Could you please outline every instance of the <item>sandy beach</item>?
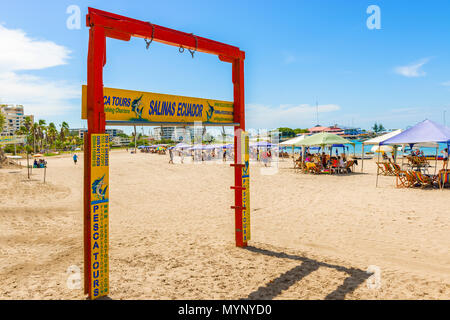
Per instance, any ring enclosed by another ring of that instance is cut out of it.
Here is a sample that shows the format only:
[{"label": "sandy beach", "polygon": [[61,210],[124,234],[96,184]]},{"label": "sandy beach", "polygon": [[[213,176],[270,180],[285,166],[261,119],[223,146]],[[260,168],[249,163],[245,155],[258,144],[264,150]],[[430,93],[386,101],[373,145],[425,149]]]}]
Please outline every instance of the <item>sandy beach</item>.
[{"label": "sandy beach", "polygon": [[[379,186],[375,188],[376,166],[372,160],[364,163],[365,173],[361,174],[358,166],[355,174],[335,176],[294,173],[291,160],[282,160],[277,175],[263,175],[259,162],[251,165],[251,200],[252,238],[247,249],[236,248],[234,242],[234,211],[229,208],[233,203],[233,169],[228,164],[168,164],[168,156],[112,151],[110,164],[110,298],[115,299],[450,299],[450,190],[395,189],[393,177],[380,177]],[[82,197],[83,157],[81,153],[78,165],[74,165],[70,155],[48,158],[47,181],[43,184],[43,169],[34,169],[31,180],[27,180],[26,169],[0,169],[0,299],[85,299],[82,288],[69,288],[78,268],[83,275],[83,242]],[[367,270],[379,270],[380,281],[375,284]]]}]

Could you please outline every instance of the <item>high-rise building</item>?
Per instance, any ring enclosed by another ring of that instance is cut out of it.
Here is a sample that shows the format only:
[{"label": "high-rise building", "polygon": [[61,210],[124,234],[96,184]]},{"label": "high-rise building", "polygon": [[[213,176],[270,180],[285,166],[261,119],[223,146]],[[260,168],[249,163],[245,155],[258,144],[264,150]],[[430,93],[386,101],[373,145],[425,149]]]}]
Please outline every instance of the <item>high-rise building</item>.
[{"label": "high-rise building", "polygon": [[5,136],[10,136],[15,135],[16,131],[20,130],[20,127],[24,125],[25,117],[30,117],[33,124],[35,118],[31,115],[24,115],[24,109],[23,105],[14,105],[2,104],[0,107],[0,112],[4,115],[5,119],[5,123],[2,131],[0,135]]}]

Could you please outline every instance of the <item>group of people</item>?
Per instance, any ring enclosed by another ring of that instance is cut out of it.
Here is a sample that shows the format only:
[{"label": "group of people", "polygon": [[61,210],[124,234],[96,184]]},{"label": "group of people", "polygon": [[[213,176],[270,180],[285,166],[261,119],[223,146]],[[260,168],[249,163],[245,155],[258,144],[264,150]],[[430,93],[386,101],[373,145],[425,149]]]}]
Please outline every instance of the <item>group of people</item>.
[{"label": "group of people", "polygon": [[[414,150],[415,149],[411,150],[409,157],[408,155],[407,157],[410,162],[417,163],[417,162],[422,163],[426,163],[426,158],[423,151],[418,149]],[[441,151],[442,155],[443,154],[442,158],[443,162],[443,169],[447,169],[448,157],[448,148],[446,148]]]},{"label": "group of people", "polygon": [[302,155],[299,156],[298,162],[303,163],[303,167],[309,168],[311,166],[307,164],[313,164],[317,171],[323,172],[326,171],[335,171],[348,173],[351,172],[351,168],[348,166],[349,162],[345,154],[338,155],[334,156],[329,156],[323,152],[320,154],[316,154],[306,153],[303,162]]},{"label": "group of people", "polygon": [[173,165],[175,155],[181,158],[179,162],[184,163],[185,156],[191,157],[193,161],[216,161],[222,159],[223,162],[225,162],[233,157],[233,153],[228,150],[224,148],[223,150],[218,150],[216,153],[216,149],[206,150],[197,150],[169,149],[169,163]]},{"label": "group of people", "polygon": [[47,164],[47,161],[44,159],[34,159],[33,168],[46,168]]}]

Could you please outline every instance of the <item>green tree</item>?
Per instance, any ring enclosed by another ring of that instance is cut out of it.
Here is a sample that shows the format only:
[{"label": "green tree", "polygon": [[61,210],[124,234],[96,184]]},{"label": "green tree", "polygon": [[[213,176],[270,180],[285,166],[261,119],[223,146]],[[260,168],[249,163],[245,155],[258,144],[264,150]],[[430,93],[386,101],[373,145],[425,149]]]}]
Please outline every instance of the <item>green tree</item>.
[{"label": "green tree", "polygon": [[40,147],[38,148],[42,150],[44,146],[44,141],[46,137],[46,133],[47,129],[46,125],[46,121],[41,119],[41,120],[38,121],[37,133],[36,134]]},{"label": "green tree", "polygon": [[278,130],[280,134],[280,139],[295,137],[295,133],[293,129],[285,127],[280,127],[282,128],[278,128]]},{"label": "green tree", "polygon": [[5,125],[5,121],[6,121],[5,117],[0,111],[0,134],[3,130],[3,126]]},{"label": "green tree", "polygon": [[372,128],[375,133],[378,133],[379,132],[379,128],[377,123],[376,122]]},{"label": "green tree", "polygon": [[294,129],[294,131],[295,135],[303,133],[307,133],[310,131],[307,129],[296,128],[298,129]]},{"label": "green tree", "polygon": [[50,148],[54,148],[55,147],[55,143],[57,139],[58,135],[58,132],[56,127],[54,123],[52,122],[48,124],[47,131],[47,137]]},{"label": "green tree", "polygon": [[382,124],[375,123],[373,127],[372,128],[375,133],[379,133],[387,130],[385,128]]},{"label": "green tree", "polygon": [[70,136],[69,135],[69,126],[67,122],[62,122],[61,126],[60,124],[61,129],[60,127],[59,139],[60,145],[64,145],[64,144],[66,141],[66,137]]}]

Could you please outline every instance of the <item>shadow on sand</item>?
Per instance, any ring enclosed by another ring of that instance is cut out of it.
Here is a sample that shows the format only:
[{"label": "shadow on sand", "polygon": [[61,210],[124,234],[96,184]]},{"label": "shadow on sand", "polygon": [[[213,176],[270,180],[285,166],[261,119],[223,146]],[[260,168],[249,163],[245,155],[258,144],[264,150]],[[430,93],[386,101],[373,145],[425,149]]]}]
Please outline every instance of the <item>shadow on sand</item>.
[{"label": "shadow on sand", "polygon": [[250,246],[245,248],[246,250],[257,253],[279,258],[301,261],[301,264],[282,274],[278,277],[257,290],[249,294],[247,299],[254,300],[271,300],[278,296],[284,290],[286,290],[294,284],[321,267],[331,268],[341,272],[346,272],[348,276],[343,283],[325,297],[325,300],[343,300],[347,294],[352,292],[368,279],[372,274],[360,269],[348,268],[340,266],[317,261],[304,257],[288,254],[281,252],[275,252]]}]

